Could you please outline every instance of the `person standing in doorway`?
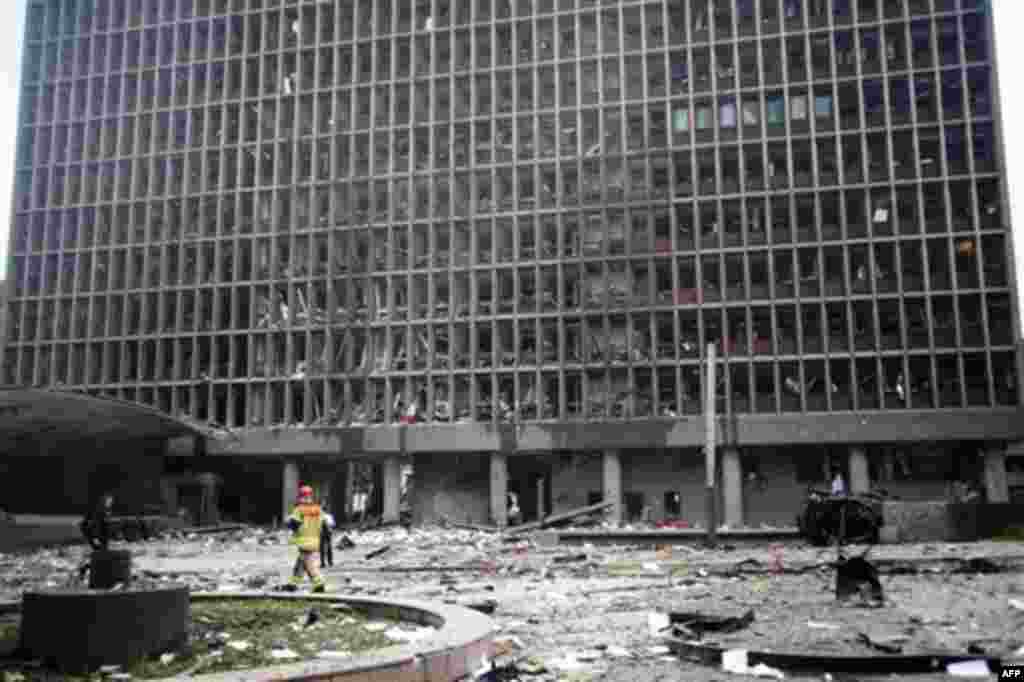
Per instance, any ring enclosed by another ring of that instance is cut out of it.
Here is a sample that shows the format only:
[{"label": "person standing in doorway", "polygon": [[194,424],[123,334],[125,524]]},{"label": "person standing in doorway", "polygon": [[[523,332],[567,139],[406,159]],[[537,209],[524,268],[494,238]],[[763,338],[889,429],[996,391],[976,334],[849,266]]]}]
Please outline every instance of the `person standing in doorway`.
[{"label": "person standing in doorway", "polygon": [[846,495],[846,485],[842,474],[838,468],[833,470],[833,476],[831,486],[831,494],[837,496],[842,496]]},{"label": "person standing in doorway", "polygon": [[508,522],[510,526],[516,526],[522,524],[522,512],[519,505],[518,494],[515,492],[508,492]]},{"label": "person standing in doorway", "polygon": [[322,593],[326,591],[326,586],[320,572],[320,545],[324,516],[321,507],[315,503],[312,488],[303,484],[299,490],[297,505],[288,519],[287,524],[293,534],[292,543],[298,548],[298,556],[295,563],[291,580],[286,589],[293,592],[298,590],[307,574],[313,584],[313,593]]},{"label": "person standing in doorway", "polygon": [[320,546],[320,556],[321,568],[333,567],[333,531],[336,525],[334,516],[326,510],[326,504],[323,513],[323,523],[321,527]]}]

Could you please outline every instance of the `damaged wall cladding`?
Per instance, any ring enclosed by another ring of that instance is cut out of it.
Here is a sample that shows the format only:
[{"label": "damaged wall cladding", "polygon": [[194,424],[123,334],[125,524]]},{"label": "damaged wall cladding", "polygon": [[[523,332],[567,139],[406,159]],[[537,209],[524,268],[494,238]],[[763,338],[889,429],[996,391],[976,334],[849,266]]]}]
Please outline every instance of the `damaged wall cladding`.
[{"label": "damaged wall cladding", "polygon": [[999,406],[1018,404],[1008,243],[994,118],[988,17],[978,0],[851,0],[579,3],[549,0],[250,2],[219,0],[46,0],[29,3],[12,236],[13,276],[3,380],[13,383],[81,388],[232,426],[595,419],[681,416],[700,412],[702,348],[720,344],[720,408],[745,413]]}]

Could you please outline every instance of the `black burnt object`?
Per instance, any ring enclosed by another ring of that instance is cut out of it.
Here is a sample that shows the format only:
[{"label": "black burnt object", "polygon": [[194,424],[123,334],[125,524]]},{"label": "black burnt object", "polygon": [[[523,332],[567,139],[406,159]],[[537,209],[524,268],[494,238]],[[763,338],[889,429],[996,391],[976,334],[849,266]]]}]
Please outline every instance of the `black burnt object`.
[{"label": "black burnt object", "polygon": [[842,601],[851,599],[859,596],[868,601],[879,602],[884,602],[884,593],[880,582],[878,569],[862,555],[848,558],[840,555],[836,563],[836,599]]},{"label": "black burnt object", "polygon": [[754,610],[749,610],[741,616],[724,616],[708,614],[697,612],[674,612],[669,614],[669,622],[679,630],[683,630],[683,634],[692,636],[698,639],[705,633],[727,634],[737,632],[750,626],[755,620]]},{"label": "black burnt object", "polygon": [[[981,660],[986,662],[990,670],[1000,670],[1001,659],[969,655],[927,654],[851,656],[817,655],[787,652],[749,651],[747,655],[748,666],[761,664],[781,670],[788,675],[813,675],[825,673],[837,673],[873,675],[945,673],[947,665]],[[675,655],[686,660],[695,661],[708,666],[720,666],[726,647],[681,639],[669,639],[666,643]]]},{"label": "black burnt object", "polygon": [[802,534],[807,541],[815,545],[822,546],[837,543],[877,543],[883,522],[881,510],[882,497],[875,495],[834,495],[822,490],[810,489],[804,508],[797,521]]},{"label": "black burnt object", "polygon": [[126,665],[146,657],[177,649],[186,643],[190,609],[188,588],[184,586],[156,587],[107,591],[42,591],[25,593],[22,605],[22,621],[20,629],[19,658],[41,661],[48,666],[64,671],[88,671],[106,665]]},{"label": "black burnt object", "polygon": [[121,550],[97,550],[92,553],[88,564],[89,580],[89,588],[96,590],[108,590],[119,585],[128,585],[132,579],[132,561],[130,552]]}]

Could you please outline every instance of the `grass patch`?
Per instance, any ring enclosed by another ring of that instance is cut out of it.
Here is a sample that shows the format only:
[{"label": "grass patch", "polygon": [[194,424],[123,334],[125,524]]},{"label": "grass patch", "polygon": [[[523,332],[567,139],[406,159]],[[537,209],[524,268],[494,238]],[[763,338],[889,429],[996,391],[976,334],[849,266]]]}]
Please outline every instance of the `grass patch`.
[{"label": "grass patch", "polygon": [[[233,671],[314,659],[321,650],[345,651],[353,654],[396,645],[384,632],[366,629],[367,619],[356,613],[335,610],[330,602],[275,601],[271,600],[237,600],[229,601],[194,602],[191,607],[192,619],[189,644],[184,651],[173,652],[173,661],[156,657],[138,662],[123,669],[135,679],[155,679],[169,677],[182,673],[199,674]],[[103,675],[69,675],[8,665],[0,676],[0,682],[89,682],[103,679]],[[0,646],[17,640],[17,623],[0,622]],[[275,659],[272,654],[276,644],[298,654],[296,659]],[[305,627],[312,610],[318,615],[315,625]],[[232,643],[248,643],[247,647],[233,648]]]}]

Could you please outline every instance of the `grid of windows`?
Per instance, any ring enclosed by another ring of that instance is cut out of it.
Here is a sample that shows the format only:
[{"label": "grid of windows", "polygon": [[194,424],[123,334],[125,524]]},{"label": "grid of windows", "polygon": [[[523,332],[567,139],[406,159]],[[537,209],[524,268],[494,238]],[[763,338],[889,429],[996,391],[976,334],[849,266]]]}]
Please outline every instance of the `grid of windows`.
[{"label": "grid of windows", "polygon": [[234,426],[300,422],[321,424],[667,417],[700,412],[702,347],[715,341],[724,355],[720,407],[741,413],[1017,405],[1003,198],[993,126],[988,24],[984,0],[519,0],[303,2],[280,0],[48,0],[29,7],[12,247],[14,280],[4,378],[12,383],[76,386]]}]

